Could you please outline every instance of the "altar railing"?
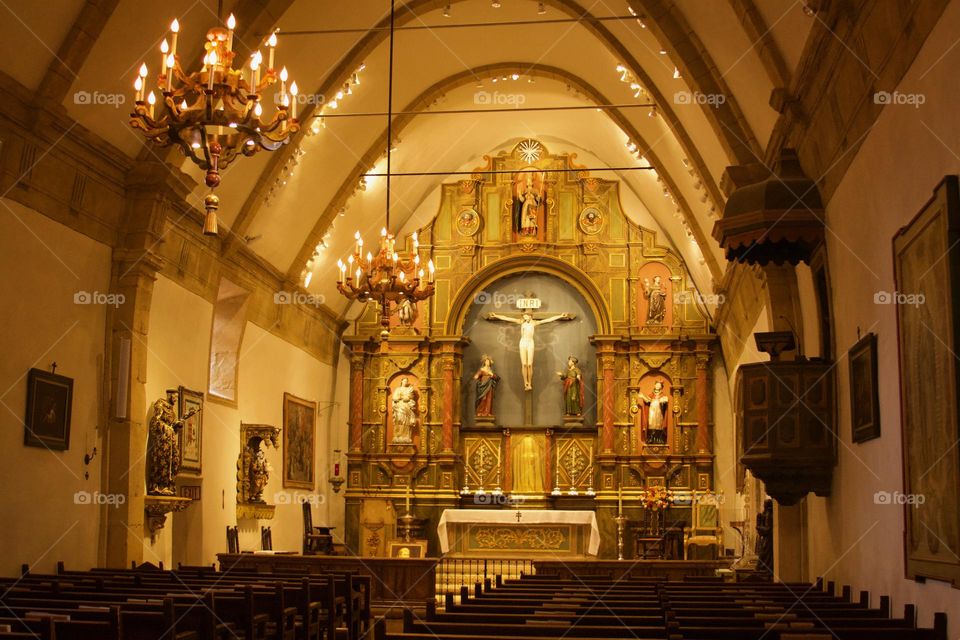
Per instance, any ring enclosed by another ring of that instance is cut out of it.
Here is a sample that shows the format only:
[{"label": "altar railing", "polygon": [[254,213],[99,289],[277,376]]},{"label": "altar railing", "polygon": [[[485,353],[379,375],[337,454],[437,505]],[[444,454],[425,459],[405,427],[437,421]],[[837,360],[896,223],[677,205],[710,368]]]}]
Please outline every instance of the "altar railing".
[{"label": "altar railing", "polygon": [[436,573],[436,591],[438,603],[442,605],[446,594],[453,594],[455,601],[459,603],[461,586],[466,586],[472,590],[474,585],[487,579],[493,581],[498,574],[505,579],[519,578],[521,574],[530,575],[535,574],[533,561],[528,559],[506,558],[501,559],[493,558],[470,558],[448,557],[441,559],[437,566]]}]

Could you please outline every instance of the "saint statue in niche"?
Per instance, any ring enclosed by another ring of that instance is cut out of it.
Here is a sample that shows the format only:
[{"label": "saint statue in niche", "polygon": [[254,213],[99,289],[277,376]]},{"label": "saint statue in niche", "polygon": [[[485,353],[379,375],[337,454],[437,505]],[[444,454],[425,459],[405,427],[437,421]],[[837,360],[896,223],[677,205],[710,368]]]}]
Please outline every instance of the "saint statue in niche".
[{"label": "saint statue in niche", "polygon": [[515,232],[523,236],[537,236],[539,224],[539,215],[544,198],[545,183],[544,172],[525,171],[515,174],[514,179],[512,212],[513,210],[513,228]]},{"label": "saint statue in niche", "polygon": [[568,357],[566,371],[557,372],[563,385],[563,397],[564,415],[569,416],[581,416],[584,403],[584,387],[581,370],[578,366],[578,359],[572,355]]},{"label": "saint statue in niche", "polygon": [[151,495],[163,495],[168,496],[176,494],[175,479],[178,473],[181,461],[177,434],[187,420],[197,412],[196,408],[191,409],[184,415],[178,418],[174,409],[179,395],[176,391],[169,391],[166,399],[162,398],[153,403],[153,414],[150,420],[148,439],[147,492]]},{"label": "saint statue in niche", "polygon": [[652,397],[648,397],[641,392],[636,396],[636,404],[631,408],[634,413],[640,412],[642,429],[645,433],[645,440],[648,445],[667,445],[666,421],[669,399],[663,392],[663,383],[659,380],[654,383]]},{"label": "saint statue in niche", "polygon": [[493,313],[488,314],[486,320],[498,320],[520,325],[520,333],[519,350],[524,387],[527,391],[532,390],[533,366],[533,361],[535,349],[534,335],[536,326],[559,320],[572,320],[574,316],[568,313],[563,313],[536,320],[530,311],[524,311],[519,318]]},{"label": "saint statue in niche", "polygon": [[392,403],[393,429],[392,444],[411,444],[413,431],[418,426],[418,406],[419,394],[405,376],[393,392],[391,397]]},{"label": "saint statue in niche", "polygon": [[481,355],[481,365],[479,369],[473,377],[476,382],[475,417],[493,417],[493,407],[494,393],[500,379],[498,375],[494,373],[493,368],[494,361],[487,354]]},{"label": "saint statue in niche", "polygon": [[643,295],[648,301],[647,324],[663,324],[666,313],[666,303],[667,293],[665,288],[662,284],[661,276],[658,275],[653,277],[652,284],[649,278],[643,279]]}]

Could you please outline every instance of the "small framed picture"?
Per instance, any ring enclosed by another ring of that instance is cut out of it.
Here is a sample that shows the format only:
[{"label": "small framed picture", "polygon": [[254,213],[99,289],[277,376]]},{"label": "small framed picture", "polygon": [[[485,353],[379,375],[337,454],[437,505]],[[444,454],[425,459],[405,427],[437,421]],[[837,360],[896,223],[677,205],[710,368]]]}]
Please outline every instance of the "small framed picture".
[{"label": "small framed picture", "polygon": [[28,386],[24,441],[24,445],[57,450],[67,450],[69,446],[71,419],[73,384],[73,379],[57,374],[31,368],[28,375]]},{"label": "small framed picture", "polygon": [[848,352],[851,407],[852,439],[856,444],[880,437],[877,356],[877,336],[873,333],[869,333],[856,343]]},{"label": "small framed picture", "polygon": [[391,558],[422,558],[426,557],[427,547],[427,540],[415,540],[410,542],[396,541],[392,541],[388,543],[388,556]]},{"label": "small framed picture", "polygon": [[200,475],[202,471],[202,427],[204,396],[202,392],[194,391],[181,386],[178,390],[178,415],[182,416],[192,410],[196,411],[194,415],[185,421],[183,428],[178,432],[179,446],[181,457],[181,472]]}]

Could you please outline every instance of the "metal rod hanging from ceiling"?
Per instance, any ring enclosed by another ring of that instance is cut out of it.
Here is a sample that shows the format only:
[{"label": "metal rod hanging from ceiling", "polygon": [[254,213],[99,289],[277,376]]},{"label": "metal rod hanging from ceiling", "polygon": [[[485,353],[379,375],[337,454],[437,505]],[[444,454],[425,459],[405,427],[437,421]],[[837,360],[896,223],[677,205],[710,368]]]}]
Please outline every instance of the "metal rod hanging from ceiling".
[{"label": "metal rod hanging from ceiling", "polygon": [[[428,111],[424,110],[418,111],[396,111],[391,114],[395,116],[410,115],[418,116],[427,115],[443,115],[505,113],[540,112],[547,111],[605,110],[614,109],[645,108],[653,108],[657,104],[650,102],[644,103],[635,103],[565,106],[539,107],[523,107],[496,109],[453,109]],[[388,112],[359,112],[355,113],[334,113],[314,114],[311,118],[345,118],[368,117],[384,117]]]},{"label": "metal rod hanging from ceiling", "polygon": [[[521,27],[587,22],[594,23],[612,21],[623,22],[636,21],[637,17],[629,15],[623,16],[595,16],[588,19],[582,17],[535,20],[502,21],[494,22],[458,23],[428,25],[422,24],[396,27],[395,31],[439,30],[444,29],[462,29],[523,26]],[[382,31],[388,31],[390,27],[374,27],[365,28],[324,29],[280,31],[279,33],[285,37],[298,36],[331,35],[339,35],[357,33],[366,33]]]},{"label": "metal rod hanging from ceiling", "polygon": [[[578,173],[605,172],[612,171],[616,172],[623,171],[656,171],[656,166],[620,166],[618,167],[594,167],[572,168],[531,169],[517,170],[485,170],[481,169],[466,171],[457,170],[447,171],[442,170],[417,172],[392,172],[388,176],[397,177],[435,176],[458,175],[485,175],[531,173]],[[366,177],[386,177],[388,173],[371,172],[362,174]]]},{"label": "metal rod hanging from ceiling", "polygon": [[391,159],[393,143],[392,133],[393,119],[393,112],[392,108],[393,100],[394,48],[395,24],[395,0],[391,0],[390,5],[389,61],[388,88],[387,138],[386,143],[387,148],[386,155],[386,188],[385,227],[389,235],[390,232],[391,184]]}]

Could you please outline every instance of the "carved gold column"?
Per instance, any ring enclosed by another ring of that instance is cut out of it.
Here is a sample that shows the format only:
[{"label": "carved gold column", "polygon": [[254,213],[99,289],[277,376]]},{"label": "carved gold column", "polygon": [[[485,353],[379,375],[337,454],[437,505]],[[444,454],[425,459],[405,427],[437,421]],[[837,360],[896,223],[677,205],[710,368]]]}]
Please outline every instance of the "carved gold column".
[{"label": "carved gold column", "polygon": [[548,491],[555,486],[554,479],[552,471],[553,467],[552,463],[554,454],[553,430],[548,428],[545,432],[544,461],[544,471],[545,475],[544,488]]},{"label": "carved gold column", "polygon": [[441,416],[442,428],[441,446],[443,452],[452,452],[454,443],[453,429],[454,417],[454,404],[455,400],[454,389],[455,362],[453,353],[447,352],[442,355],[442,376],[443,390]]},{"label": "carved gold column", "polygon": [[503,482],[503,491],[508,494],[512,491],[513,486],[512,471],[512,466],[511,435],[509,429],[503,429],[503,445],[504,455],[501,461]]},{"label": "carved gold column", "polygon": [[696,367],[697,371],[696,384],[696,394],[697,398],[696,407],[697,425],[696,450],[698,454],[710,454],[709,413],[709,398],[708,371],[711,355],[709,350],[705,350],[703,345],[698,345],[698,350],[696,356]]},{"label": "carved gold column", "polygon": [[360,452],[362,448],[363,408],[363,377],[365,357],[360,344],[354,344],[351,359],[350,402],[350,421],[349,442],[350,452]]}]

